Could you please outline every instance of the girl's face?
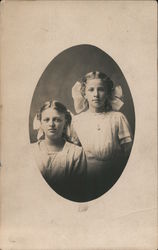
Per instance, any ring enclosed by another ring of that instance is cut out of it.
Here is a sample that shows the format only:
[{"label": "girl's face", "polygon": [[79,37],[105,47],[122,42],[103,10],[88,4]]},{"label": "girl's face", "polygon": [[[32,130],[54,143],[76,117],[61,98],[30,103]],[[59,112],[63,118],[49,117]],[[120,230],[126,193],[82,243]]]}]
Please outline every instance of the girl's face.
[{"label": "girl's face", "polygon": [[108,97],[106,88],[103,83],[101,79],[91,79],[87,80],[85,91],[85,97],[87,100],[89,105],[89,109],[94,112],[99,112],[104,110],[105,108],[105,101],[107,100],[107,96]]},{"label": "girl's face", "polygon": [[45,134],[45,138],[53,140],[54,139],[58,139],[62,137],[63,132],[66,122],[65,118],[65,114],[61,113],[54,109],[50,108],[48,108],[42,112],[41,123],[41,127],[43,130]]}]

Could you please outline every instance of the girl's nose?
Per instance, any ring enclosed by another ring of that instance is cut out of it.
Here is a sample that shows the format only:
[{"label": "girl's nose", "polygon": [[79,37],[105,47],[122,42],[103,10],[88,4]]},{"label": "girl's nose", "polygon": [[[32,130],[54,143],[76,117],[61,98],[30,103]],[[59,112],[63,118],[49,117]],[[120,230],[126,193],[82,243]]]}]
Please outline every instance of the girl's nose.
[{"label": "girl's nose", "polygon": [[98,95],[98,91],[96,90],[94,90],[94,96],[97,97]]},{"label": "girl's nose", "polygon": [[51,119],[49,124],[52,128],[53,127],[55,126],[55,122],[52,120]]}]

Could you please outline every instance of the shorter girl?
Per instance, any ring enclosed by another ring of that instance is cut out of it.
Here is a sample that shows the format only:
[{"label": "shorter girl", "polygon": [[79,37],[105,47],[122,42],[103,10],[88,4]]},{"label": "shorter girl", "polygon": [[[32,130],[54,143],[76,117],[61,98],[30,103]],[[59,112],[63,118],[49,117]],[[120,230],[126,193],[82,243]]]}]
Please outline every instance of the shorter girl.
[{"label": "shorter girl", "polygon": [[86,169],[86,162],[84,153],[81,147],[79,147],[67,141],[67,129],[71,122],[71,116],[64,105],[57,101],[47,101],[41,108],[34,121],[34,128],[38,130],[38,141],[34,145],[36,161],[41,172],[47,183],[59,194],[64,197],[74,201],[84,201],[85,197],[85,193]]},{"label": "shorter girl", "polygon": [[73,142],[76,143],[81,144],[85,152],[87,159],[87,170],[88,194],[88,199],[90,200],[98,197],[111,187],[121,174],[126,163],[131,150],[132,142],[131,134],[128,122],[126,118],[122,113],[118,111],[123,104],[120,98],[122,94],[122,90],[119,86],[115,88],[111,79],[105,74],[97,71],[95,72],[91,72],[85,75],[81,82],[77,82],[73,88],[72,91],[76,113],[81,113],[73,117],[72,128],[73,128],[72,137]]}]

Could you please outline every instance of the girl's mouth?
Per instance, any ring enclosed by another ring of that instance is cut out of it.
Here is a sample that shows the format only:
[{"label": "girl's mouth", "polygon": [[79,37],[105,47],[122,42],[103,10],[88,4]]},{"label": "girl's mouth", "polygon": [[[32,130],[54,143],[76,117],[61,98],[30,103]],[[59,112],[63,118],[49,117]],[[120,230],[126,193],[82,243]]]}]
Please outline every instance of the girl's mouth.
[{"label": "girl's mouth", "polygon": [[93,99],[92,101],[97,103],[100,102],[99,99]]},{"label": "girl's mouth", "polygon": [[48,129],[49,132],[56,132],[56,129]]}]

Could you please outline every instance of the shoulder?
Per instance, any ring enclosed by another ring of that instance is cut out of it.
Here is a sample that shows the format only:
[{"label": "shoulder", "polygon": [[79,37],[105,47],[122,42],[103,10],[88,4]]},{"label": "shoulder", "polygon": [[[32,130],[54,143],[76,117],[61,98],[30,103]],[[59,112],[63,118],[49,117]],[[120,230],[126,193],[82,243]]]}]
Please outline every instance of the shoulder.
[{"label": "shoulder", "polygon": [[111,117],[114,117],[119,118],[125,115],[121,112],[119,111],[111,111],[109,112],[108,112]]},{"label": "shoulder", "polygon": [[36,142],[31,143],[31,147],[33,148],[38,147],[39,143],[38,141]]},{"label": "shoulder", "polygon": [[109,114],[110,118],[112,118],[112,119],[120,121],[121,120],[126,120],[126,119],[125,115],[121,112],[117,111],[110,111]]},{"label": "shoulder", "polygon": [[40,150],[39,141],[36,142],[32,143],[31,144],[31,148],[35,157],[39,156]]},{"label": "shoulder", "polygon": [[130,128],[129,123],[126,117],[123,113],[116,111],[112,111],[110,112],[109,113],[109,120],[114,128],[118,127],[117,128],[122,130],[124,129],[125,131],[126,129],[129,130]]},{"label": "shoulder", "polygon": [[83,154],[83,150],[82,147],[81,147],[69,142],[66,142],[65,149],[66,147],[66,149],[69,153],[70,154],[74,155],[76,157],[81,157],[79,156]]},{"label": "shoulder", "polygon": [[31,143],[31,147],[36,150],[40,148],[41,141],[39,139],[39,141]]},{"label": "shoulder", "polygon": [[38,157],[42,154],[41,153],[45,152],[45,150],[44,145],[42,140],[38,140],[37,142],[31,143],[31,146],[34,153],[36,157]]},{"label": "shoulder", "polygon": [[74,115],[72,118],[72,122],[76,122],[80,120],[85,119],[85,118],[87,115],[87,113],[85,112],[83,112],[77,115]]},{"label": "shoulder", "polygon": [[74,144],[67,141],[66,140],[66,145],[65,145],[68,150],[77,151],[78,152],[82,152],[83,151],[82,147],[79,146]]}]

